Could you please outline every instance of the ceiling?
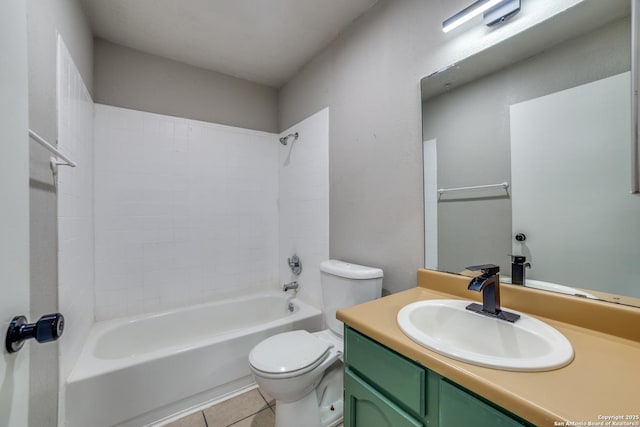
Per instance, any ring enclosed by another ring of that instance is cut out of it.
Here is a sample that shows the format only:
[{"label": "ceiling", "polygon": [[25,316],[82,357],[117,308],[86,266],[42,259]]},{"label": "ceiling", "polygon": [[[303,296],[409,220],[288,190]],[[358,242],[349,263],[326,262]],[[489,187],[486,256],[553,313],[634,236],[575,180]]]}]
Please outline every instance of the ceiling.
[{"label": "ceiling", "polygon": [[279,87],[291,79],[301,67],[326,46],[353,21],[375,4],[377,0],[121,0],[80,0],[90,22],[94,36],[118,44],[185,63],[274,87]]}]

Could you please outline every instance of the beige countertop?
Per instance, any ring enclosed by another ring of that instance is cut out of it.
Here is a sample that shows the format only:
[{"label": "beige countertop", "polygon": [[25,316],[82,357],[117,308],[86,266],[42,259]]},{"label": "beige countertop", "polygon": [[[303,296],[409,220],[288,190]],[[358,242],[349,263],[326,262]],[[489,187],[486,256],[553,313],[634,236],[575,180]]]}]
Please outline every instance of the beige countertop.
[{"label": "beige countertop", "polygon": [[[544,292],[511,285],[501,285],[503,307],[531,314],[559,330],[572,344],[575,355],[572,363],[560,369],[544,372],[512,372],[480,367],[443,356],[417,344],[404,335],[397,325],[396,318],[398,311],[407,304],[421,300],[448,298],[457,298],[479,300],[481,294],[466,290],[468,279],[454,275],[426,270],[418,270],[418,287],[369,302],[337,311],[337,318],[360,332],[521,417],[541,427],[567,425],[614,425],[640,426],[640,419],[626,419],[640,416],[640,309]],[[604,419],[611,416],[621,416],[621,419]]]}]

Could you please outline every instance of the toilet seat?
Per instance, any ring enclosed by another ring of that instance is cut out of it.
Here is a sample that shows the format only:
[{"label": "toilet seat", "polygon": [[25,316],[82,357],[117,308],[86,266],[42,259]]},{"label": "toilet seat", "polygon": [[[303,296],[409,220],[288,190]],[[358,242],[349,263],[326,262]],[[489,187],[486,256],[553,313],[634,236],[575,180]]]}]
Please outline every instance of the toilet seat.
[{"label": "toilet seat", "polygon": [[302,375],[316,368],[327,358],[333,345],[317,338],[305,330],[296,330],[275,335],[266,339],[253,348],[249,355],[249,363],[253,369],[266,378],[288,378]]},{"label": "toilet seat", "polygon": [[325,342],[329,343],[333,347],[333,351],[336,351],[342,354],[344,346],[343,337],[337,334],[330,329],[326,329],[321,331],[312,333],[313,336]]}]

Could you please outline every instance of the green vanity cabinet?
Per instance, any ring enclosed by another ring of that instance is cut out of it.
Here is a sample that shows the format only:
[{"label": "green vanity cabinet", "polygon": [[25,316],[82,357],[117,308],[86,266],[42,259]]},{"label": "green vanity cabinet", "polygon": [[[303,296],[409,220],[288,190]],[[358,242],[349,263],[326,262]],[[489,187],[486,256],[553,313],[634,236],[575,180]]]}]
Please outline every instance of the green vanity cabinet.
[{"label": "green vanity cabinet", "polygon": [[404,357],[392,351],[350,328],[346,330],[345,351],[345,363],[352,372],[379,390],[395,403],[419,417],[423,417],[426,413],[426,370],[421,366],[409,361]]},{"label": "green vanity cabinet", "polygon": [[497,410],[445,380],[441,379],[439,388],[440,392],[439,407],[439,426],[481,426],[504,427],[515,427],[529,424],[520,422]]},{"label": "green vanity cabinet", "polygon": [[374,387],[370,385],[347,368],[344,378],[345,393],[344,422],[345,426],[356,427],[421,427],[425,424],[409,414],[386,397]]},{"label": "green vanity cabinet", "polygon": [[345,326],[344,385],[344,427],[464,427],[468,426],[485,427],[500,427],[533,426],[525,421],[512,416],[464,390],[450,381],[350,328]]}]

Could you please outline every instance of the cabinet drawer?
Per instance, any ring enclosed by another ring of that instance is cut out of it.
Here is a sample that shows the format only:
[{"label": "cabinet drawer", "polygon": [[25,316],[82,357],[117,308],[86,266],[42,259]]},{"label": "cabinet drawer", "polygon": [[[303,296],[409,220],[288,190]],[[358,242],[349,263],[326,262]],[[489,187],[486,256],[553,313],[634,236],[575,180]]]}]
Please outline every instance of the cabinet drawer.
[{"label": "cabinet drawer", "polygon": [[345,406],[344,421],[345,427],[422,427],[425,425],[421,421],[417,420],[396,405],[374,388],[366,383],[351,371],[348,368],[345,372],[344,382],[345,388]]},{"label": "cabinet drawer", "polygon": [[345,336],[345,362],[347,366],[369,382],[377,386],[382,392],[401,405],[421,416],[426,415],[426,388],[425,369],[355,331],[346,327]]},{"label": "cabinet drawer", "polygon": [[521,427],[528,424],[519,422],[444,380],[440,380],[439,417],[439,421],[438,425],[441,427],[462,426],[489,427]]}]

